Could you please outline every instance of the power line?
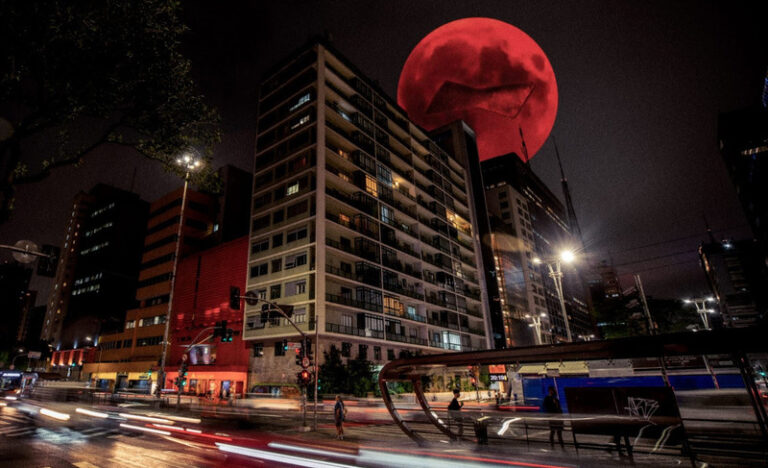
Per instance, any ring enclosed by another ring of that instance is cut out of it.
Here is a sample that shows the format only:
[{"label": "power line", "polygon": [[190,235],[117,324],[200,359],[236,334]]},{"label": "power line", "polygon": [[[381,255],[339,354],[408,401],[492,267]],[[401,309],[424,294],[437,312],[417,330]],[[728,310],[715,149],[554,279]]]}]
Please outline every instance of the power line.
[{"label": "power line", "polygon": [[[706,232],[702,233],[698,233],[676,238],[665,240],[619,250],[608,251],[610,255],[614,254],[627,252],[641,249],[665,244],[689,239],[700,236],[703,234],[706,235]],[[732,226],[712,231],[714,233],[720,233],[729,231],[750,226],[747,224],[742,224],[740,225]]]},{"label": "power line", "polygon": [[647,262],[664,258],[677,256],[696,252],[696,250],[686,250],[684,251],[680,251],[668,254],[660,255],[640,260],[625,262],[613,265],[614,267],[618,267],[628,265]]}]

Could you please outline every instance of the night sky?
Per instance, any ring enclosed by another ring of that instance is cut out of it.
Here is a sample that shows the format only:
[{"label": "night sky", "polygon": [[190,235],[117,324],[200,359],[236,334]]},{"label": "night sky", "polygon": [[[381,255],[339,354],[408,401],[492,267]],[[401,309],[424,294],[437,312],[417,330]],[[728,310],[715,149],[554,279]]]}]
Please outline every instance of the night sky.
[{"label": "night sky", "polygon": [[[253,164],[256,86],[264,70],[300,46],[312,35],[329,33],[335,46],[394,99],[401,68],[414,46],[432,30],[454,19],[477,16],[494,18],[514,25],[529,34],[547,54],[557,78],[560,105],[553,130],[560,151],[587,247],[595,259],[611,259],[621,273],[624,287],[629,287],[631,273],[641,273],[648,294],[660,297],[679,297],[706,293],[705,280],[697,261],[696,248],[706,238],[705,217],[717,236],[750,237],[748,228],[717,148],[717,113],[759,104],[768,58],[767,8],[733,2],[679,2],[445,1],[340,1],[218,2],[186,0],[184,15],[191,29],[185,47],[201,89],[223,115],[225,136],[214,157],[216,166],[230,163],[249,170]],[[88,190],[99,181],[134,190],[149,201],[180,185],[181,181],[163,173],[160,167],[137,156],[104,147],[82,167],[59,170],[46,181],[18,189],[15,218],[0,227],[0,243],[13,243],[20,238],[61,245],[71,199],[78,190]],[[560,196],[557,165],[550,140],[532,160],[533,170]],[[31,288],[40,290],[39,303],[45,302],[51,280],[35,278]]]}]

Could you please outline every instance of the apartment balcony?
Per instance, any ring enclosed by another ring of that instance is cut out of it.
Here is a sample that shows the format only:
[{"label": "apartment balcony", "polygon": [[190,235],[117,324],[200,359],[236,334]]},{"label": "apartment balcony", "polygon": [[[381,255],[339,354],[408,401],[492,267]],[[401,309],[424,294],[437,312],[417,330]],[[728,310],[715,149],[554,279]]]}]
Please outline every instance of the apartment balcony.
[{"label": "apartment balcony", "polygon": [[428,318],[428,323],[431,325],[437,326],[454,330],[459,330],[459,327],[457,323],[448,322],[439,320],[431,319],[433,318]]},{"label": "apartment balcony", "polygon": [[384,289],[388,291],[403,295],[419,300],[424,300],[424,295],[418,292],[415,287],[411,285],[404,287],[398,283],[390,283],[384,282]]},{"label": "apartment balcony", "polygon": [[422,279],[422,274],[414,268],[414,266],[409,264],[405,264],[396,258],[392,259],[388,257],[384,257],[382,260],[382,265],[415,278]]},{"label": "apartment balcony", "polygon": [[485,331],[482,329],[481,329],[469,327],[464,329],[467,331],[472,334],[474,334],[480,336],[485,336]]},{"label": "apartment balcony", "polygon": [[342,334],[353,336],[373,338],[380,339],[384,339],[384,332],[380,330],[365,329],[326,322],[326,332]]},{"label": "apartment balcony", "polygon": [[416,321],[422,323],[427,323],[427,318],[423,316],[416,314],[412,314],[402,311],[398,309],[387,307],[383,308],[385,314],[397,317],[411,320]]},{"label": "apartment balcony", "polygon": [[437,342],[430,340],[428,345],[431,347],[449,350],[454,351],[470,351],[474,349],[470,346],[465,346],[458,344],[447,343]]},{"label": "apartment balcony", "polygon": [[398,250],[402,252],[412,256],[416,258],[420,258],[419,254],[413,249],[411,245],[399,241],[395,238],[385,239],[381,240],[383,244]]},{"label": "apartment balcony", "polygon": [[344,245],[339,242],[329,238],[326,238],[326,244],[332,247],[346,252],[359,257],[378,263],[379,261],[379,256],[378,249],[368,249],[355,247],[350,245],[348,246]]},{"label": "apartment balcony", "polygon": [[382,305],[363,301],[359,301],[350,297],[341,296],[328,293],[326,295],[326,301],[337,304],[343,305],[360,309],[372,311],[377,312],[382,312]]},{"label": "apartment balcony", "polygon": [[464,290],[457,291],[461,294],[465,296],[479,301],[481,297],[480,291],[466,288],[462,289]]},{"label": "apartment balcony", "polygon": [[[364,223],[360,222],[359,216],[350,217],[341,213],[336,214],[330,212],[326,212],[326,218],[331,221],[347,228],[378,240],[378,230],[367,227]],[[373,226],[377,226],[377,224],[372,224]]]},{"label": "apartment balcony", "polygon": [[381,282],[380,273],[372,271],[359,272],[345,271],[331,265],[326,265],[326,272],[338,276],[379,288],[381,287]]},{"label": "apartment balcony", "polygon": [[391,196],[381,193],[379,196],[379,200],[393,206],[411,218],[415,220],[417,219],[417,216],[415,207],[409,207],[405,205]]},{"label": "apartment balcony", "polygon": [[377,217],[378,206],[374,199],[371,198],[361,192],[357,192],[352,196],[330,187],[326,187],[326,193],[331,196],[373,217]]},{"label": "apartment balcony", "polygon": [[429,295],[429,294],[425,296],[425,301],[437,306],[454,310],[458,310],[456,304],[448,302],[442,299],[435,295]]},{"label": "apartment balcony", "polygon": [[412,337],[403,335],[391,334],[387,333],[386,338],[387,340],[396,342],[405,343],[423,346],[427,346],[429,342],[425,339],[417,337]]},{"label": "apartment balcony", "polygon": [[400,221],[396,218],[392,218],[388,219],[382,219],[381,222],[388,225],[393,227],[406,234],[417,239],[418,239],[418,234],[408,225]]}]

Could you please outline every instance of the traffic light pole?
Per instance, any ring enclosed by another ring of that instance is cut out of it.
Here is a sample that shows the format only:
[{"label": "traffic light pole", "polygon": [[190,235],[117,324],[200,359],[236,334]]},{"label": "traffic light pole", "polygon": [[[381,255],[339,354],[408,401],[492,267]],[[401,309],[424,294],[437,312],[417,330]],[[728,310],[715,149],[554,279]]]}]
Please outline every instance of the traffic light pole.
[{"label": "traffic light pole", "polygon": [[[183,362],[186,362],[188,353],[195,347],[200,345],[211,338],[213,335],[207,337],[199,342],[196,342],[200,336],[204,333],[208,331],[215,330],[215,327],[209,327],[200,331],[196,337],[192,341],[192,343],[183,354],[182,357]],[[178,411],[180,408],[180,404],[181,396],[183,388],[182,381],[183,376],[179,371],[178,379],[177,402],[176,406]],[[186,366],[183,367],[186,369]]]},{"label": "traffic light pole", "polygon": [[[300,335],[302,340],[302,346],[306,347],[309,342],[309,338],[283,310],[278,304],[264,299],[237,295],[238,300],[243,299],[250,305],[255,305],[259,302],[263,302],[269,306],[268,310],[262,310],[262,312],[276,312],[283,316],[294,328]],[[307,428],[306,423],[306,384],[302,393],[303,403],[302,401],[303,424],[302,428]],[[317,385],[317,366],[315,366],[315,375],[314,377],[315,385]],[[317,398],[315,398],[315,420],[316,422],[317,405]],[[233,296],[237,294],[236,292],[232,292]],[[315,396],[317,393],[317,388],[315,388]],[[231,296],[231,300],[235,298]],[[315,431],[316,429],[316,423],[315,424]]]}]

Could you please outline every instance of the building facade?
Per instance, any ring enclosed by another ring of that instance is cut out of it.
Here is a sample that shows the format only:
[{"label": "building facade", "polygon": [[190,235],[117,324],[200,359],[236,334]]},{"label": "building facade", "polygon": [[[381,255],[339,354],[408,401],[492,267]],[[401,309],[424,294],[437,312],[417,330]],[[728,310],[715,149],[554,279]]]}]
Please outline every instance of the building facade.
[{"label": "building facade", "polygon": [[764,265],[761,261],[761,250],[758,242],[753,240],[734,241],[728,240],[719,242],[712,239],[707,243],[702,243],[699,248],[700,261],[710,289],[717,303],[723,326],[728,327],[744,327],[753,326],[764,321],[768,304],[768,296],[765,289],[767,282],[764,273]]},{"label": "building facade", "polygon": [[[171,335],[165,388],[176,388],[174,383],[184,353],[188,358],[187,383],[183,389],[186,394],[206,395],[215,398],[231,395],[243,395],[246,391],[250,350],[242,340],[243,318],[242,309],[230,309],[229,294],[232,285],[244,292],[248,255],[249,239],[247,235],[240,238],[188,256],[181,260],[178,267],[178,276],[174,292],[174,304],[171,322]],[[232,341],[223,342],[218,338],[210,338],[215,323],[226,320],[228,329],[234,330]]]},{"label": "building facade", "polygon": [[[319,344],[318,357],[334,343],[345,357],[361,357],[380,365],[404,352],[428,353],[489,348],[486,293],[480,289],[481,259],[467,174],[462,165],[407,119],[402,111],[348,62],[324,44],[312,44],[275,69],[262,83],[260,92],[247,289],[268,300],[293,306],[293,320]],[[283,350],[282,339],[298,340],[299,334],[284,320],[261,321],[261,306],[245,306],[243,337],[253,346],[250,383],[295,381],[293,358]]]},{"label": "building facade", "polygon": [[[507,347],[536,344],[535,330],[540,327],[541,343],[564,341],[567,335],[558,295],[545,265],[535,265],[534,258],[548,259],[556,256],[562,249],[573,249],[580,244],[570,231],[565,210],[561,202],[517,155],[509,154],[481,162],[486,191],[486,199],[492,231],[491,242],[496,263],[496,275],[500,296]],[[594,334],[594,329],[577,272],[569,265],[562,265],[564,297],[573,339]]]},{"label": "building facade", "polygon": [[125,320],[121,332],[102,335],[99,339],[96,362],[84,364],[83,373],[101,387],[122,389],[126,388],[149,391],[152,379],[156,379],[151,370],[157,367],[160,358],[170,295],[174,256],[177,242],[181,243],[179,252],[182,257],[199,248],[204,242],[204,238],[213,231],[216,208],[216,197],[188,189],[184,214],[184,222],[180,240],[177,236],[182,206],[182,189],[178,188],[150,204],[142,252],[140,270],[135,292],[135,307],[126,312]]}]

